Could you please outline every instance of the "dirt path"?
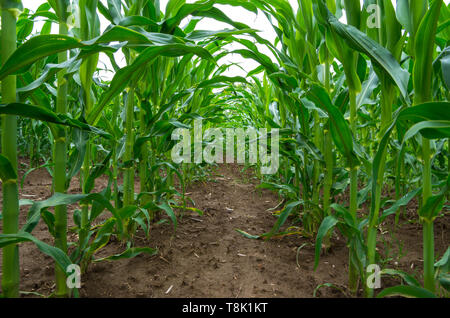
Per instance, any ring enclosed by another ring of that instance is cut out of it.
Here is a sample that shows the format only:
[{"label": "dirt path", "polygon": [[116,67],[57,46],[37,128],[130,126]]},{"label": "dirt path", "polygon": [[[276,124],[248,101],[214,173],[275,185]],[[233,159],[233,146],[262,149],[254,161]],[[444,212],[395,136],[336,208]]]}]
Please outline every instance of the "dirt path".
[{"label": "dirt path", "polygon": [[[335,234],[332,240],[333,246],[327,255],[322,256],[317,272],[313,272],[314,247],[311,241],[297,235],[268,241],[246,239],[235,230],[240,229],[255,235],[270,231],[276,219],[268,209],[279,205],[279,198],[270,191],[256,189],[257,182],[249,173],[243,173],[241,166],[223,165],[218,168],[211,181],[204,183],[198,182],[186,190],[204,215],[185,214],[179,221],[176,233],[171,223],[166,223],[152,227],[150,239],[138,238],[136,243],[138,247],[157,247],[160,253],[155,256],[141,255],[133,259],[92,264],[82,279],[81,297],[223,297],[227,298],[244,297],[312,297],[316,286],[325,283],[332,283],[345,288],[348,270],[347,266],[348,252],[343,238]],[[53,261],[39,252],[33,244],[25,243],[20,248],[22,276],[21,290],[48,295],[54,290]],[[421,272],[421,232],[419,224],[405,223],[395,237],[383,237],[384,240],[394,242],[389,251],[391,259],[388,267],[406,270],[417,275]],[[20,191],[21,198],[41,200],[50,196],[51,178],[44,169],[30,173],[24,189]],[[449,220],[447,218],[436,223],[436,241],[437,255],[442,255],[450,241]],[[116,242],[112,242],[95,257],[104,257],[122,252],[125,248]],[[45,225],[42,221],[32,234],[52,245],[52,240]],[[332,288],[322,288],[316,295],[322,297],[343,297],[342,293]],[[77,180],[73,180],[69,193],[79,193]],[[100,192],[106,184],[106,180],[100,179],[94,191]],[[299,267],[296,260],[297,248],[305,243],[310,243],[299,252]],[[25,206],[21,210],[21,224],[25,222],[27,210]],[[396,283],[389,279],[383,281],[383,287]],[[68,240],[77,241],[72,233]],[[76,207],[69,206],[69,215]],[[382,243],[378,246],[383,250],[387,247]],[[73,224],[69,216],[69,227]]]},{"label": "dirt path", "polygon": [[237,166],[221,166],[213,182],[193,186],[187,190],[197,207],[206,213],[203,217],[187,214],[181,219],[175,235],[171,223],[153,229],[150,245],[158,247],[160,254],[155,257],[141,256],[133,260],[127,260],[106,264],[96,264],[85,278],[85,285],[82,295],[93,297],[117,296],[164,297],[311,297],[314,289],[324,278],[319,277],[328,271],[327,279],[333,281],[338,271],[345,264],[337,264],[334,271],[331,264],[314,275],[311,270],[312,258],[312,248],[301,257],[301,261],[304,265],[299,268],[296,264],[296,248],[304,241],[299,237],[268,242],[246,239],[234,230],[239,229],[252,233],[259,234],[269,231],[274,223],[274,217],[266,210],[275,207],[279,202],[277,196],[269,192],[256,190],[254,183],[249,183],[249,176],[245,176]]}]

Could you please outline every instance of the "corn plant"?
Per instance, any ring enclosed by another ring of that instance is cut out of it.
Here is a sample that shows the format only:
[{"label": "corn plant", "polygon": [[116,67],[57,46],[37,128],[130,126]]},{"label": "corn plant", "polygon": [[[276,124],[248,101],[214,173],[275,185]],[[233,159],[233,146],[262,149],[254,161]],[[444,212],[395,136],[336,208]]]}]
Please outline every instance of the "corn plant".
[{"label": "corn plant", "polygon": [[[17,127],[17,117],[13,115],[2,116],[2,170],[3,195],[4,199],[3,210],[3,232],[6,234],[14,234],[18,232],[19,205],[18,200],[17,161],[17,139],[16,135]],[[16,48],[16,20],[17,10],[21,8],[21,1],[1,1],[2,21],[2,34],[1,38],[2,54],[2,61],[6,61]],[[2,289],[7,297],[18,297],[19,293],[19,253],[17,245],[11,245],[4,249]],[[2,103],[6,104],[16,102],[16,79],[13,75],[2,80]]]},{"label": "corn plant", "polygon": [[[400,276],[408,284],[384,290],[377,296],[400,295],[428,297],[445,294],[448,283],[448,251],[437,263],[434,256],[433,224],[448,200],[449,180],[448,174],[450,58],[448,21],[450,9],[442,0],[397,0],[395,7],[390,0],[299,0],[297,12],[288,0],[204,0],[192,2],[170,0],[163,12],[159,1],[127,0],[90,1],[82,0],[49,0],[33,12],[21,6],[20,1],[0,1],[2,14],[0,79],[2,83],[0,112],[2,116],[0,170],[3,192],[3,232],[0,236],[0,245],[3,249],[2,289],[6,297],[19,297],[18,243],[31,241],[55,260],[56,297],[76,296],[78,292],[65,286],[68,264],[79,264],[83,272],[88,271],[91,263],[157,253],[153,248],[136,246],[134,237],[141,230],[151,239],[151,226],[165,215],[177,229],[177,209],[202,212],[187,206],[186,186],[203,176],[210,166],[196,162],[175,164],[170,157],[174,142],[171,137],[176,128],[192,128],[196,119],[203,119],[203,131],[211,127],[280,129],[280,169],[270,177],[256,173],[261,182],[259,188],[271,189],[280,195],[280,204],[272,210],[277,219],[270,232],[258,235],[238,231],[249,239],[265,239],[296,234],[316,239],[314,269],[319,263],[321,253],[332,248],[332,234],[336,229],[346,238],[348,249],[348,288],[353,295],[362,288],[368,298],[376,294],[367,284],[369,265],[385,263],[377,249],[379,225],[389,217],[394,218],[395,230],[399,227],[401,212],[412,199],[421,196],[417,217],[423,226],[424,284],[406,273],[384,267],[382,274]],[[26,224],[19,230],[19,217],[17,150],[30,156],[30,169],[24,176],[38,167],[47,168],[53,180],[52,196],[42,201],[25,200],[20,203],[29,208]],[[249,25],[235,21],[220,10],[219,5],[228,4],[250,12],[264,15],[277,35],[273,44]],[[259,66],[242,77],[225,75],[231,66],[222,61],[230,53],[256,61]],[[98,258],[97,253],[109,243],[116,236],[126,247],[121,254]],[[54,240],[53,247],[42,242],[31,234],[41,220],[45,223]],[[199,30],[199,21],[205,18],[212,18],[231,27],[220,31]],[[112,80],[105,80],[101,75],[105,56],[112,66]],[[367,24],[373,4],[377,6],[378,27],[373,28]],[[78,175],[81,194],[67,194],[70,182]],[[94,194],[96,180],[103,176],[108,180],[106,189]],[[77,233],[78,241],[68,244],[68,230]],[[383,197],[385,188],[395,190],[395,198]],[[38,17],[45,19],[42,27],[33,34]],[[67,214],[67,205],[79,205],[72,215]],[[125,67],[116,60],[118,52],[124,56]],[[67,229],[68,217],[72,217],[76,227]],[[274,57],[261,53],[260,46],[266,47]],[[364,203],[370,203],[370,211],[363,211]],[[288,221],[294,225],[286,230],[282,228]],[[337,202],[342,194],[349,202]],[[228,44],[236,44],[240,48],[231,50]],[[101,18],[106,19],[107,25],[100,25]],[[106,212],[109,216],[98,222]]]},{"label": "corn plant", "polygon": [[[80,263],[84,271],[100,248],[106,245],[113,234],[131,241],[136,223],[148,232],[150,218],[146,209],[160,209],[166,211],[176,226],[175,214],[169,204],[161,201],[161,194],[173,192],[170,179],[167,188],[160,189],[156,176],[159,168],[158,157],[169,150],[165,141],[178,122],[165,120],[162,126],[155,125],[162,116],[187,95],[180,95],[179,99],[168,100],[170,93],[177,85],[164,92],[166,99],[152,100],[154,109],[144,109],[149,88],[136,86],[141,76],[152,72],[139,72],[147,67],[154,72],[161,69],[153,60],[167,60],[167,73],[176,81],[188,74],[183,67],[196,55],[211,62],[203,66],[204,72],[197,75],[190,85],[199,85],[204,94],[191,88],[191,97],[186,100],[201,103],[201,98],[208,98],[214,84],[237,80],[219,76],[221,71],[214,73],[217,78],[210,77],[216,66],[212,53],[216,46],[206,47],[210,38],[221,39],[240,31],[229,31],[195,34],[195,23],[188,24],[185,35],[178,25],[188,14],[203,15],[206,11],[221,12],[212,8],[213,1],[192,6],[181,3],[173,7],[168,5],[169,12],[163,15],[160,11],[158,2],[141,3],[141,1],[109,2],[108,9],[99,2],[80,1],[75,4],[81,8],[75,18],[81,28],[69,29],[67,24],[69,17],[69,1],[49,1],[50,5],[42,5],[34,16],[44,16],[59,25],[59,35],[48,34],[48,23],[40,34],[25,41],[15,53],[15,45],[3,56],[4,64],[1,72],[2,84],[15,82],[13,75],[19,75],[24,81],[20,91],[24,94],[20,104],[16,103],[14,87],[7,88],[14,95],[3,94],[2,114],[8,115],[7,125],[13,124],[12,128],[2,128],[3,136],[15,135],[15,116],[48,122],[54,143],[53,152],[54,169],[52,173],[54,196],[42,202],[26,202],[31,205],[27,224],[18,232],[17,224],[18,201],[17,186],[14,194],[6,185],[15,178],[16,152],[8,149],[8,154],[15,153],[13,158],[2,157],[2,176],[8,204],[15,204],[15,214],[5,203],[5,225],[1,245],[6,250],[4,261],[9,262],[5,267],[5,296],[18,296],[17,242],[33,240],[41,250],[56,259],[56,296],[69,296],[65,281],[66,275],[65,271],[69,262]],[[141,131],[150,135],[141,136],[143,148],[148,140],[161,136],[159,148],[152,149],[153,165],[148,167],[144,159],[141,164],[141,176],[149,167],[152,172],[151,179],[143,178],[143,193],[139,197],[147,197],[140,207],[136,206],[134,186],[134,154],[142,159],[134,149],[135,101],[135,92],[139,92],[142,104],[141,119]],[[93,74],[97,69],[99,52],[104,52],[110,56],[121,47],[127,57],[127,67],[119,70],[109,86],[105,85],[99,90],[93,86]],[[113,102],[113,114],[121,113],[119,96],[128,84],[130,88],[124,96],[125,132],[124,153],[118,153],[121,135],[103,119],[102,113]],[[74,211],[74,221],[78,228],[79,242],[73,254],[67,256],[67,204],[77,203],[81,204],[81,211]],[[96,178],[106,172],[113,156],[116,208],[109,203],[112,194],[108,189],[98,194],[91,193]],[[55,237],[55,247],[50,247],[35,239],[31,234],[41,217],[47,225],[51,234]],[[100,137],[112,141],[113,148],[101,163],[91,167],[98,154],[91,145],[91,139]],[[53,89],[51,82],[55,75],[57,80],[55,92],[54,106],[46,101],[40,106],[25,105],[28,100],[38,104],[43,101],[39,97],[44,85],[51,93]],[[65,194],[71,178],[81,171],[82,196]],[[131,257],[143,252],[154,253],[154,249],[133,247],[129,244],[126,252],[103,260]],[[122,203],[117,183],[118,171],[118,159],[122,159],[125,178]],[[97,10],[113,23],[103,34],[99,33]],[[114,217],[92,229],[91,224],[105,209],[111,212]],[[11,29],[11,19],[3,18],[2,23],[10,24],[2,28],[3,34],[9,34],[15,38],[1,38],[16,43],[15,32],[6,32]],[[5,3],[3,14],[16,13],[11,2]],[[169,176],[176,172],[181,177],[175,167],[166,163]],[[3,147],[10,147],[15,138],[5,138],[6,142],[2,142]],[[44,66],[40,63],[41,58],[58,62]],[[74,149],[65,139],[71,135],[75,142]],[[154,185],[150,190],[152,194],[145,192],[147,181]],[[155,117],[148,122],[144,112],[148,115],[155,112]],[[187,55],[185,59],[175,61],[175,56]],[[71,147],[69,163],[67,159],[67,147]],[[97,125],[112,133],[105,132],[92,126]],[[77,105],[77,95],[81,95],[81,105]],[[148,196],[153,196],[155,200],[148,203]],[[54,215],[47,210],[55,206]],[[183,16],[175,15],[177,11],[183,12]],[[24,15],[24,19],[28,19],[28,10]],[[120,45],[107,45],[118,41]],[[71,119],[74,114],[79,120]],[[154,97],[158,96],[157,92],[152,92]]]}]

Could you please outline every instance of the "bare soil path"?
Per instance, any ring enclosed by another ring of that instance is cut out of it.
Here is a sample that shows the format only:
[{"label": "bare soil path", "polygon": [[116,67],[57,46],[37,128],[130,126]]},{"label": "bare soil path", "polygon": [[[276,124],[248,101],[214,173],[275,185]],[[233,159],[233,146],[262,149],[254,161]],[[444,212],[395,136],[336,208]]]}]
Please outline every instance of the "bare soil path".
[{"label": "bare soil path", "polygon": [[[298,246],[313,242],[297,235],[268,241],[246,239],[235,230],[239,229],[254,234],[269,232],[276,220],[269,210],[279,204],[279,198],[270,191],[256,189],[257,181],[252,178],[251,174],[242,172],[242,166],[224,165],[219,167],[210,182],[193,184],[187,191],[199,210],[205,211],[202,217],[187,212],[179,221],[176,233],[171,223],[156,225],[151,229],[151,236],[149,240],[142,238],[137,239],[136,246],[158,247],[159,254],[155,256],[141,255],[133,259],[92,264],[82,279],[81,297],[221,297],[230,298],[253,297],[312,297],[316,286],[325,283],[332,283],[345,289],[348,269],[347,265],[348,253],[343,237],[333,235],[333,246],[327,255],[322,256],[318,271],[313,271],[314,248],[312,243],[300,250],[298,265],[296,258]],[[41,253],[32,244],[26,243],[21,246],[21,261],[22,275],[21,290],[49,295],[54,287],[53,261]],[[392,267],[415,273],[421,273],[421,233],[419,224],[405,224],[395,236],[386,239],[393,242],[398,241],[402,244],[394,243],[390,252],[393,256]],[[25,187],[21,192],[21,198],[44,199],[50,196],[51,178],[44,169],[31,173]],[[448,218],[436,225],[436,247],[440,256],[450,241]],[[111,242],[97,257],[112,255],[124,250],[118,242]],[[47,231],[45,224],[41,222],[33,234],[51,245],[52,241]],[[332,288],[322,288],[316,295],[322,297],[344,297],[342,293]],[[107,181],[100,179],[94,191],[101,191]],[[68,192],[75,193],[79,190],[75,179]],[[20,222],[25,223],[27,209],[23,207]],[[383,287],[394,284],[391,280],[383,280]],[[69,207],[69,214],[76,208]],[[77,237],[70,237],[74,242]]]},{"label": "bare soil path", "polygon": [[328,262],[316,273],[310,271],[313,259],[312,248],[305,249],[301,255],[301,267],[296,265],[296,250],[305,240],[299,237],[267,242],[247,239],[237,232],[237,229],[256,234],[268,232],[273,226],[275,219],[267,210],[276,206],[279,202],[278,197],[269,191],[262,191],[255,189],[257,183],[250,180],[251,175],[242,173],[239,166],[221,166],[210,183],[198,183],[188,189],[189,195],[204,213],[202,217],[192,214],[185,214],[181,220],[175,233],[170,223],[154,228],[148,244],[159,249],[159,255],[154,257],[141,256],[135,259],[94,265],[91,272],[85,277],[85,286],[82,294],[91,297],[108,297],[112,296],[129,297],[223,297],[227,298],[248,297],[311,297],[316,286],[325,280],[335,282],[345,264],[339,263],[334,267]]}]

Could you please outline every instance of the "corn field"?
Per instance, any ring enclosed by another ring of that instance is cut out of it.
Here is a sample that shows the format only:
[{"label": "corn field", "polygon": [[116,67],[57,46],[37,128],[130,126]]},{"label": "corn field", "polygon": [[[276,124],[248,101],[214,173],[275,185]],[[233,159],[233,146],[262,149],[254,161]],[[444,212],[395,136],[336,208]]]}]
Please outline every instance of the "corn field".
[{"label": "corn field", "polygon": [[[334,295],[350,297],[449,297],[450,285],[449,205],[450,175],[450,2],[442,0],[196,0],[49,0],[27,9],[31,1],[0,0],[1,18],[0,43],[1,118],[0,197],[1,296],[6,298],[31,297],[92,297],[83,287],[98,275],[97,266],[131,265],[125,272],[133,272],[132,263],[162,261],[163,268],[178,260],[170,255],[157,235],[164,230],[175,246],[183,232],[194,247],[183,254],[201,262],[200,244],[215,253],[231,237],[238,256],[256,264],[263,261],[250,257],[252,250],[239,252],[243,245],[285,251],[279,265],[301,282],[306,275],[316,275],[335,258],[341,280],[317,279],[307,296]],[[213,231],[208,220],[225,215],[223,226],[238,213],[248,213],[246,206],[256,211],[250,223],[233,223],[225,236],[213,238],[218,242],[200,242],[190,231],[201,225],[201,232]],[[27,289],[37,275],[28,276],[31,249],[44,256],[42,266],[51,266],[48,293]],[[226,192],[229,186],[238,187],[224,171],[228,165],[238,169],[240,192]],[[267,159],[252,152],[251,144],[256,142],[278,155]],[[225,194],[213,207],[210,190],[201,198],[199,191],[211,186]],[[257,15],[276,36],[274,40],[252,24]],[[33,181],[48,181],[48,193],[33,192]],[[229,140],[228,131],[245,132],[240,146]],[[182,282],[164,285],[164,294],[171,296]],[[239,207],[252,192],[260,202]],[[75,268],[83,284],[68,284]],[[232,296],[256,296],[241,286]],[[224,267],[225,261],[217,261],[212,277]],[[260,169],[269,163],[277,167],[269,174]],[[275,200],[271,207],[262,208],[263,202],[269,197]],[[228,297],[224,287],[218,284],[218,296]],[[208,23],[223,26],[220,30],[207,30]],[[183,150],[183,160],[173,160],[176,151]],[[396,266],[404,257],[411,262],[404,266]],[[279,257],[266,251],[267,261]],[[293,288],[292,297],[304,297]],[[214,139],[202,135],[213,130]],[[337,294],[320,294],[335,288]],[[240,15],[226,14],[228,7]],[[234,58],[252,63],[233,63]]]}]

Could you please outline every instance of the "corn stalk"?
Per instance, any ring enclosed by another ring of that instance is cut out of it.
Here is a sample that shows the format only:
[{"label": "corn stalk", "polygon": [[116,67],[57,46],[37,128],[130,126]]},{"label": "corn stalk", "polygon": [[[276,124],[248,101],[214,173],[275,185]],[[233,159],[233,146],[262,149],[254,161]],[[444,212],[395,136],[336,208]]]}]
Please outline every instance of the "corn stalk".
[{"label": "corn stalk", "polygon": [[[10,164],[10,168],[14,171],[15,178],[8,178],[8,180],[3,180],[2,191],[3,189],[3,234],[14,234],[18,232],[19,228],[19,205],[17,175],[17,117],[13,115],[2,115],[2,154]],[[18,11],[21,7],[21,1],[4,1],[0,2],[2,15],[1,23],[2,29],[1,44],[1,48],[2,61],[6,61],[16,49],[16,19]],[[19,297],[20,268],[19,267],[19,246],[15,244],[3,248],[2,281],[2,290],[6,297]],[[6,104],[16,102],[16,76],[10,76],[1,81],[2,97],[2,102]]]}]

